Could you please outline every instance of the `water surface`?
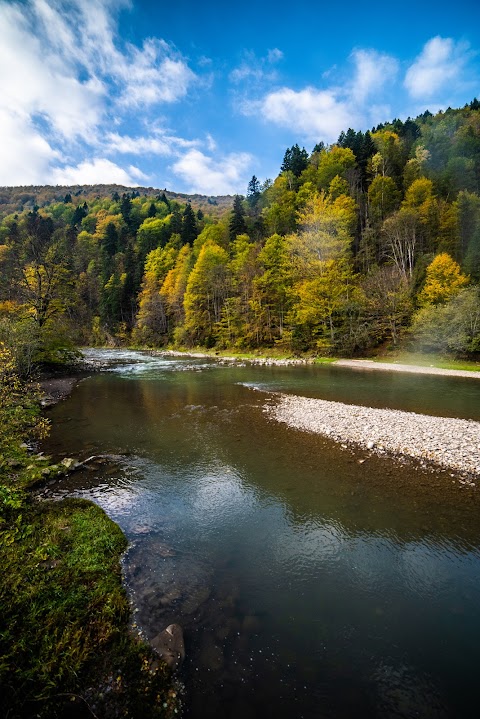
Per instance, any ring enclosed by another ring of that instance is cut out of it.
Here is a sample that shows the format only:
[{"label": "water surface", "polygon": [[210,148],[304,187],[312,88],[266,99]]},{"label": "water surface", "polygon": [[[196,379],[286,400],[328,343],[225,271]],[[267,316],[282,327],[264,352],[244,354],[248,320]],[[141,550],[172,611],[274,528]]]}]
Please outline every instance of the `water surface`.
[{"label": "water surface", "polygon": [[132,543],[123,563],[127,584],[137,607],[136,622],[150,639],[173,621],[184,626],[187,656],[182,672],[188,689],[186,716],[196,719],[212,717],[477,717],[476,680],[480,641],[480,529],[476,496],[454,485],[448,472],[430,473],[413,464],[372,457],[358,465],[359,456],[325,438],[287,428],[265,415],[264,404],[275,399],[268,391],[284,391],[346,402],[480,419],[480,382],[475,380],[363,372],[331,367],[262,367],[222,365],[208,360],[154,358],[138,352],[96,352],[111,363],[110,370],[82,381],[69,399],[52,409],[53,430],[47,447],[51,453],[85,457],[98,453],[115,456],[108,465],[70,477],[60,491],[93,498],[118,522]]}]

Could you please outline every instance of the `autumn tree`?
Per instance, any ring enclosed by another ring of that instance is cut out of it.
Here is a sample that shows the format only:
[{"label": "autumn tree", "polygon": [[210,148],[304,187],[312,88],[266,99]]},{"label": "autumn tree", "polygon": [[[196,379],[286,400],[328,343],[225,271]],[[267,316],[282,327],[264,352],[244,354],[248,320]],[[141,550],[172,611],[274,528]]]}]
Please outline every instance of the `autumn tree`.
[{"label": "autumn tree", "polygon": [[460,266],[447,253],[443,253],[436,256],[427,268],[425,283],[418,297],[419,303],[424,305],[429,304],[437,304],[446,302],[456,295],[464,286],[468,284],[469,278],[461,273]]},{"label": "autumn tree", "polygon": [[228,256],[225,250],[213,242],[209,241],[203,245],[197,260],[189,276],[184,297],[185,319],[185,333],[191,343],[209,346],[214,345],[215,325],[221,318],[221,312],[228,290]]}]

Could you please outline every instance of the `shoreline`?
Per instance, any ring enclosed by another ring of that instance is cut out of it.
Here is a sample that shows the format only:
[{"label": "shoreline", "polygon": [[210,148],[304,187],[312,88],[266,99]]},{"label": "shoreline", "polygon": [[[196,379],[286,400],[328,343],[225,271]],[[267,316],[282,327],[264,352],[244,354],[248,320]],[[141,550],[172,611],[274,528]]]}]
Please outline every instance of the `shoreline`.
[{"label": "shoreline", "polygon": [[402,372],[416,374],[436,375],[480,379],[480,371],[451,369],[441,368],[433,366],[411,365],[403,363],[397,363],[377,362],[372,360],[362,359],[339,359],[332,362],[333,366],[337,366],[368,371],[372,370],[396,372]]},{"label": "shoreline", "polygon": [[277,394],[277,403],[265,405],[265,410],[274,420],[285,423],[289,427],[322,435],[340,443],[349,443],[368,451],[397,458],[408,458],[454,472],[461,483],[474,487],[480,479],[480,423],[472,420],[438,417],[397,410],[373,408],[293,395]]}]

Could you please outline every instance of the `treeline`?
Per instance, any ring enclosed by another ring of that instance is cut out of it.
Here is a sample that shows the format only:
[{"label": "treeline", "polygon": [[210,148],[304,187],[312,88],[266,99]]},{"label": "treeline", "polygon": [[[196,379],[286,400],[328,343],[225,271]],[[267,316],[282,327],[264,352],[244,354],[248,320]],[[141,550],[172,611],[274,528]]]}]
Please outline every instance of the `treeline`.
[{"label": "treeline", "polygon": [[20,361],[54,353],[68,343],[133,342],[152,346],[177,345],[248,349],[278,346],[286,351],[354,354],[407,340],[420,348],[467,355],[480,351],[480,103],[476,100],[463,108],[385,124],[364,133],[348,129],[331,147],[318,143],[310,154],[297,145],[287,149],[278,178],[261,183],[253,176],[245,197],[235,196],[231,211],[223,214],[212,197],[206,207],[171,200],[165,192],[147,196],[134,191],[86,200],[67,192],[61,201],[5,215],[0,226],[0,335],[29,340]]}]

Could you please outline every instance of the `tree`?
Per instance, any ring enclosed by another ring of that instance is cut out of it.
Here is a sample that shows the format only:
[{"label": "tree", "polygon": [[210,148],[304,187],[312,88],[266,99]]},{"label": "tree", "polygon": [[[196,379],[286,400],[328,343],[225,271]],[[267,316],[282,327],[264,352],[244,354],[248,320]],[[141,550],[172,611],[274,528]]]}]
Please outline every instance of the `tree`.
[{"label": "tree", "polygon": [[326,352],[336,346],[338,332],[345,318],[345,312],[347,304],[355,288],[350,264],[344,259],[339,260],[329,260],[324,263],[321,270],[312,277],[299,282],[294,288],[294,293],[296,300],[291,315],[291,322],[297,326],[296,335],[302,334],[303,342],[308,345],[314,343],[316,348]]},{"label": "tree", "polygon": [[260,183],[254,174],[248,184],[247,193],[247,201],[249,206],[251,210],[255,209],[257,205],[261,195],[260,188]]},{"label": "tree", "polygon": [[476,352],[480,351],[480,299],[478,287],[472,286],[460,290],[457,295],[444,304],[435,305],[431,304],[423,307],[416,313],[412,326],[411,331],[418,345],[425,351],[450,352],[461,354]]},{"label": "tree", "polygon": [[296,177],[300,177],[301,173],[308,167],[308,154],[305,148],[300,149],[299,145],[296,144],[286,150],[281,168],[281,172],[291,172]]},{"label": "tree", "polygon": [[385,220],[382,230],[383,247],[384,253],[386,258],[391,261],[404,278],[409,281],[412,280],[413,270],[418,250],[418,216],[414,211],[403,209]]},{"label": "tree", "polygon": [[404,276],[395,266],[383,266],[376,268],[365,277],[362,284],[365,300],[364,304],[369,334],[369,343],[377,344],[389,337],[394,345],[398,344],[400,330],[412,315],[412,301],[409,285]]},{"label": "tree", "polygon": [[368,199],[369,213],[371,220],[375,223],[381,222],[398,207],[400,200],[400,194],[393,179],[389,176],[377,175],[373,180],[368,190]]},{"label": "tree", "polygon": [[231,241],[234,241],[237,235],[243,234],[247,232],[247,226],[245,220],[245,211],[243,205],[243,198],[239,195],[235,195],[233,205],[229,226],[229,232]]},{"label": "tree", "polygon": [[468,283],[469,278],[462,274],[459,265],[446,253],[442,253],[437,255],[427,268],[425,283],[418,297],[419,303],[423,305],[444,303],[448,301],[458,293]]},{"label": "tree", "polygon": [[184,245],[179,252],[173,268],[169,270],[167,274],[160,290],[160,295],[166,307],[169,330],[174,326],[180,328],[185,319],[184,303],[184,299],[188,278],[192,268],[193,262],[193,254],[189,245]]},{"label": "tree", "polygon": [[188,279],[184,298],[185,318],[185,331],[192,344],[196,343],[210,346],[214,345],[215,325],[220,321],[222,307],[227,295],[228,281],[228,256],[225,250],[213,242],[209,241],[202,248]]},{"label": "tree", "polygon": [[198,232],[197,224],[195,214],[190,203],[186,204],[183,214],[181,233],[181,239],[183,244],[188,244],[192,246],[194,241],[197,236]]},{"label": "tree", "polygon": [[257,345],[264,343],[270,344],[281,339],[283,335],[285,326],[285,318],[289,309],[289,288],[291,284],[291,267],[286,239],[275,233],[266,240],[264,246],[258,256],[259,274],[253,280],[253,294],[249,304],[252,311],[252,318],[251,335],[253,342]]},{"label": "tree", "polygon": [[355,204],[353,199],[341,194],[336,200],[332,200],[325,192],[316,193],[306,202],[305,206],[298,214],[299,231],[288,239],[292,255],[292,260],[297,276],[304,278],[322,269],[322,264],[346,256],[350,249],[352,241],[352,229],[356,221]]}]

